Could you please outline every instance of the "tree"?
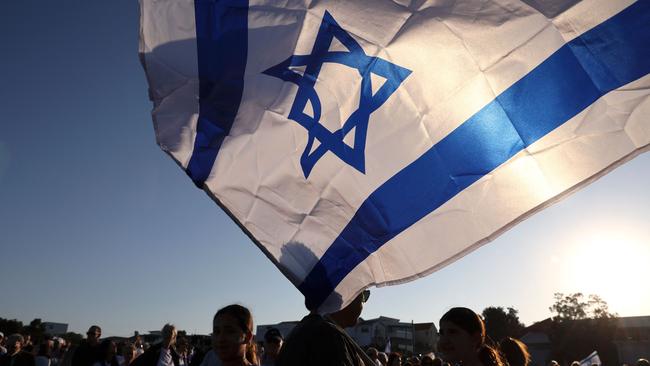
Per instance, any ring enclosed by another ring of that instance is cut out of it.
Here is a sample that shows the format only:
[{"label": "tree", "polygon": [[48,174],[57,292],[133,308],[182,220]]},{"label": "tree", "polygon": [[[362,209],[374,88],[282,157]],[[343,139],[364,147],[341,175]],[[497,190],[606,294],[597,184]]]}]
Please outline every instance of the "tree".
[{"label": "tree", "polygon": [[45,328],[40,318],[36,318],[29,323],[29,325],[25,325],[20,321],[14,319],[12,320],[0,318],[0,331],[7,335],[11,334],[18,333],[31,336],[32,343],[37,344],[41,342],[44,336]]},{"label": "tree", "polygon": [[588,303],[582,300],[584,294],[580,293],[576,293],[568,295],[564,295],[563,293],[555,293],[554,295],[555,303],[548,309],[553,313],[558,314],[552,318],[559,321],[585,319],[587,315],[587,310]]},{"label": "tree", "polygon": [[498,342],[507,337],[512,337],[517,338],[521,336],[524,329],[524,324],[521,323],[518,317],[518,310],[508,306],[507,311],[502,307],[486,307],[482,313],[486,327],[486,333],[493,341]]},{"label": "tree", "polygon": [[0,331],[4,333],[6,337],[7,336],[11,334],[17,333],[21,332],[23,328],[23,324],[22,322],[15,319],[11,319],[0,318]]},{"label": "tree", "polygon": [[615,318],[617,314],[609,312],[608,304],[598,295],[589,295],[585,302],[583,293],[577,293],[566,295],[562,293],[554,293],[555,302],[549,309],[553,314],[550,337],[552,345],[552,358],[566,362],[580,359],[594,350],[598,350],[599,355],[604,364],[618,364],[617,352],[613,340],[616,327]]},{"label": "tree", "polygon": [[608,304],[601,297],[597,295],[589,295],[589,299],[588,302],[592,317],[592,318],[597,319],[607,319],[614,318],[618,316],[618,314],[609,312]]},{"label": "tree", "polygon": [[32,320],[29,325],[23,327],[22,333],[29,334],[32,338],[32,342],[35,344],[39,344],[43,339],[45,332],[45,327],[40,318],[35,318],[37,319]]},{"label": "tree", "polygon": [[610,313],[606,302],[599,295],[589,295],[589,300],[584,302],[582,293],[577,293],[566,295],[562,293],[554,293],[555,303],[548,309],[553,313],[555,313],[554,320],[558,321],[577,320],[590,318],[599,319],[608,319],[618,316],[614,313]]}]

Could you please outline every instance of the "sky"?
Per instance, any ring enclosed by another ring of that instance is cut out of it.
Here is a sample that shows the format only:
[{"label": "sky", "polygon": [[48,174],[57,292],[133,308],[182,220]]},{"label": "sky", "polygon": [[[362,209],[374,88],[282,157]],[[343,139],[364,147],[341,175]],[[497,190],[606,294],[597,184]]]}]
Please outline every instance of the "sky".
[{"label": "sky", "polygon": [[[70,330],[82,333],[92,324],[100,324],[106,337],[160,329],[168,321],[191,333],[209,334],[212,315],[221,307],[234,302],[250,307],[258,325],[300,319],[306,312],[301,295],[228,217],[156,146],[144,73],[138,59],[139,8],[135,0],[46,2],[42,0],[0,1],[0,236],[0,317],[28,322],[35,318],[69,324]],[[549,316],[554,292],[598,294],[621,316],[650,315],[650,293],[647,287],[650,270],[650,154],[642,154],[601,179],[511,229],[493,241],[430,276],[406,284],[374,289],[362,315],[365,319],[384,315],[410,322],[436,322],[449,307],[466,306],[479,311],[488,306],[513,306],[526,326]]]}]

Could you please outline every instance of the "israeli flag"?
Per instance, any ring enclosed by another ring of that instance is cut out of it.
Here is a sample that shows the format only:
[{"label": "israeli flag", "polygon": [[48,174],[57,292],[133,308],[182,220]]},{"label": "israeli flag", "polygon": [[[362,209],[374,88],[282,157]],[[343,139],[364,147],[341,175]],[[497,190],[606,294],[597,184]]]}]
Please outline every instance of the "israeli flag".
[{"label": "israeli flag", "polygon": [[650,1],[610,0],[467,0],[445,1],[393,0],[141,0],[141,57],[149,82],[157,142],[217,204],[227,211],[262,251],[305,296],[307,306],[325,313],[343,307],[366,287],[402,283],[431,273],[495,238],[507,228],[649,148],[650,138]]},{"label": "israeli flag", "polygon": [[580,361],[580,366],[592,366],[596,365],[598,366],[602,365],[601,361],[597,352],[596,350],[589,355],[587,357]]}]

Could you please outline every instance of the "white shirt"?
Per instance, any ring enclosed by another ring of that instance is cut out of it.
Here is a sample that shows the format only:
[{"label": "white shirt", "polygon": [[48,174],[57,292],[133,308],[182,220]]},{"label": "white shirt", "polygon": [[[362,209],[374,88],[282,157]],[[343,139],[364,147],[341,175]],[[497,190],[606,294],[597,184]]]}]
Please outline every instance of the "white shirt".
[{"label": "white shirt", "polygon": [[158,361],[157,366],[174,366],[173,360],[172,357],[170,348],[166,348],[162,347],[160,352],[160,356]]}]

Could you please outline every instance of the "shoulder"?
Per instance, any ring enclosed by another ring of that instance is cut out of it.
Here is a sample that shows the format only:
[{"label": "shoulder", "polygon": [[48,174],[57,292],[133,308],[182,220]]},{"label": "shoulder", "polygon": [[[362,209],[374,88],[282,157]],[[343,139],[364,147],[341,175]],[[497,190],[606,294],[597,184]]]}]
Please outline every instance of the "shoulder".
[{"label": "shoulder", "polygon": [[339,333],[338,327],[333,323],[329,321],[321,315],[315,314],[310,314],[301,320],[296,329],[303,332],[316,332],[335,333]]},{"label": "shoulder", "polygon": [[201,363],[201,366],[215,366],[219,365],[219,361],[217,356],[215,352],[211,348],[205,355]]},{"label": "shoulder", "polygon": [[154,356],[155,355],[159,355],[162,348],[162,344],[155,344],[148,348],[143,354],[144,355]]},{"label": "shoulder", "polygon": [[276,364],[282,366],[308,365],[313,366],[346,365],[351,364],[346,360],[349,360],[349,351],[346,342],[346,338],[341,329],[321,316],[320,315],[310,314],[301,320],[287,338],[283,346]]},{"label": "shoulder", "polygon": [[36,365],[35,356],[30,353],[21,351],[17,356],[16,354],[16,358],[13,364],[17,366],[19,365],[26,366],[33,365],[31,366]]},{"label": "shoulder", "polygon": [[24,359],[28,359],[35,360],[35,356],[32,354],[28,352],[20,351],[16,357],[18,357]]},{"label": "shoulder", "polygon": [[0,366],[2,366],[10,364],[11,356],[7,354],[2,354],[4,355],[0,355]]},{"label": "shoulder", "polygon": [[285,341],[285,346],[289,343],[294,343],[307,344],[315,342],[319,344],[330,344],[331,342],[335,342],[341,338],[340,331],[338,327],[321,316],[317,314],[310,314],[303,318],[290,333]]},{"label": "shoulder", "polygon": [[84,340],[83,339],[77,347],[76,346],[76,350],[77,352],[81,351],[82,352],[88,350],[90,347],[89,343],[88,343]]}]

